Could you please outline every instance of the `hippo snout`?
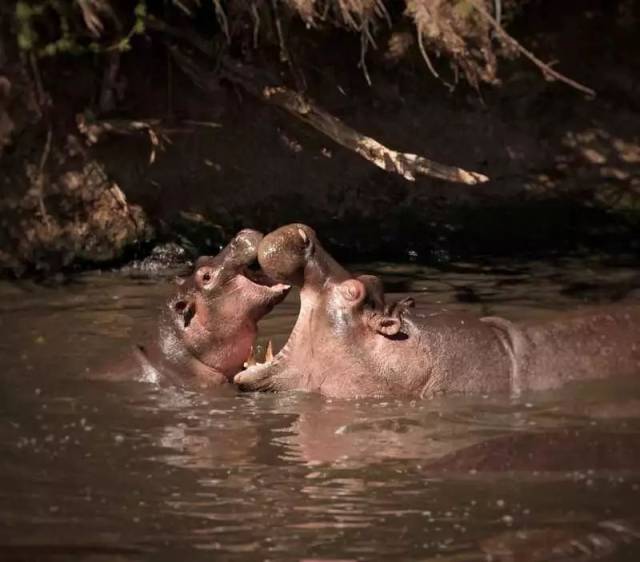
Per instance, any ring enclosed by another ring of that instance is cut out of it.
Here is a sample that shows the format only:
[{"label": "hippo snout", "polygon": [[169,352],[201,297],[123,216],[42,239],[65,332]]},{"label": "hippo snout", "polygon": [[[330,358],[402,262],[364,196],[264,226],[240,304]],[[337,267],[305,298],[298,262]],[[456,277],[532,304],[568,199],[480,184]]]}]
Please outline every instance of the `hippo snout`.
[{"label": "hippo snout", "polygon": [[279,281],[301,285],[304,280],[304,269],[312,255],[314,250],[316,238],[315,232],[309,227],[300,223],[295,223],[278,228],[265,236],[259,246],[258,253],[258,260],[264,272],[271,277]]},{"label": "hippo snout", "polygon": [[225,258],[225,265],[233,267],[237,267],[249,265],[257,259],[259,246],[264,237],[263,233],[250,229],[244,229],[239,232],[230,243],[226,249],[227,251]]}]

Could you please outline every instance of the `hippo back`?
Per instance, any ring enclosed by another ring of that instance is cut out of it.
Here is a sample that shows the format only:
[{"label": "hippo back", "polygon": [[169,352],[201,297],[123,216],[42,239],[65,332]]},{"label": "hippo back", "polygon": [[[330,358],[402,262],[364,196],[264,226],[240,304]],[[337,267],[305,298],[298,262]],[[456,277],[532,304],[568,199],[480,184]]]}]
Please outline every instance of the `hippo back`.
[{"label": "hippo back", "polygon": [[469,313],[442,310],[410,314],[404,319],[410,336],[416,340],[420,351],[426,363],[429,374],[421,395],[427,397],[443,393],[503,393],[512,391],[513,361],[507,345],[493,326],[474,315]]},{"label": "hippo back", "polygon": [[518,359],[525,388],[535,390],[554,388],[574,380],[601,379],[616,376],[628,376],[640,373],[640,306],[615,305],[582,310],[578,312],[564,313],[556,319],[524,323],[520,325],[525,344],[518,352]]}]

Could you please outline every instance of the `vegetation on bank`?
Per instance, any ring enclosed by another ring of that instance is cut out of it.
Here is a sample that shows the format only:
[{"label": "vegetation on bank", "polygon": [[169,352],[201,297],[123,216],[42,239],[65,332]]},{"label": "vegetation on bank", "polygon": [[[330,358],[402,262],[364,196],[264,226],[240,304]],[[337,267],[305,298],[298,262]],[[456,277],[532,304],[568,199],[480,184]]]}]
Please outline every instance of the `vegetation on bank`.
[{"label": "vegetation on bank", "polygon": [[[287,111],[289,115],[376,166],[410,181],[421,175],[470,184],[486,181],[485,173],[457,167],[453,153],[444,165],[426,155],[403,152],[351,127],[341,118],[312,100],[317,97],[312,77],[319,59],[331,65],[336,53],[318,53],[317,45],[327,46],[327,39],[351,58],[348,62],[364,83],[373,84],[372,68],[395,68],[420,61],[420,72],[435,78],[441,97],[460,90],[480,91],[484,84],[498,89],[516,57],[541,73],[540,80],[563,82],[568,95],[592,97],[591,87],[560,72],[555,62],[549,63],[517,39],[513,29],[550,0],[180,0],[121,2],[114,0],[18,0],[0,4],[0,162],[5,171],[2,188],[7,195],[0,204],[0,269],[17,271],[63,268],[79,260],[93,262],[117,260],[130,247],[157,238],[159,225],[150,212],[129,201],[127,188],[113,180],[94,149],[105,139],[140,137],[146,143],[147,163],[152,165],[178,134],[217,127],[213,121],[182,119],[173,112],[187,86],[201,89],[214,101],[220,88],[230,87]],[[131,109],[145,103],[131,98],[136,64],[145,64],[144,73],[164,75],[166,115],[154,118]],[[622,0],[613,3],[591,2],[584,9],[603,19],[612,17],[626,26],[638,21],[638,1]]]}]

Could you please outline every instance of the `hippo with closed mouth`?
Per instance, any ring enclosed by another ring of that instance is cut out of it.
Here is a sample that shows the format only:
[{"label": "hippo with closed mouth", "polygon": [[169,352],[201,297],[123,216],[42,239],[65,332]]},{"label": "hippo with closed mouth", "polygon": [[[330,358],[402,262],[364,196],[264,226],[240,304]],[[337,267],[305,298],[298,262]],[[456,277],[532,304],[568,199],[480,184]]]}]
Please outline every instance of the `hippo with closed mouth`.
[{"label": "hippo with closed mouth", "polygon": [[214,257],[206,256],[198,259],[190,276],[177,279],[174,292],[163,305],[159,315],[157,335],[149,345],[136,347],[135,352],[141,379],[150,382],[194,383],[199,386],[208,387],[230,383],[234,375],[241,370],[253,347],[257,331],[257,322],[287,295],[291,285],[272,281],[261,272],[249,268],[256,262],[258,246],[264,235],[254,230],[246,229],[239,232],[223,250]]},{"label": "hippo with closed mouth", "polygon": [[261,241],[258,252],[259,263],[267,276],[300,287],[300,312],[287,344],[270,362],[251,367],[235,376],[234,380],[243,390],[301,390],[318,392],[329,397],[400,396],[430,397],[445,393],[509,393],[515,396],[524,391],[555,388],[569,381],[640,374],[640,306],[611,306],[564,314],[551,321],[519,323],[496,317],[478,317],[470,313],[436,310],[419,313],[413,310],[411,298],[387,306],[380,281],[374,276],[353,277],[322,248],[314,231],[304,224],[293,224],[276,229]]}]

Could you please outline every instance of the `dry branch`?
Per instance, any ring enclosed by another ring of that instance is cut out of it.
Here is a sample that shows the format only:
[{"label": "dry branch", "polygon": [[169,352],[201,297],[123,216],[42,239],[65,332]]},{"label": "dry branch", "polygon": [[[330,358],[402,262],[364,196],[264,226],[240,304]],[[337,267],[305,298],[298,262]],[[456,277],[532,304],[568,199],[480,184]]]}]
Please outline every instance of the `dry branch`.
[{"label": "dry branch", "polygon": [[442,164],[419,155],[392,150],[371,137],[366,136],[351,128],[338,119],[317,106],[299,94],[282,86],[262,88],[262,97],[267,101],[285,109],[290,113],[329,137],[339,144],[357,153],[385,171],[396,173],[411,181],[415,181],[416,176],[421,175],[430,176],[449,181],[464,183],[471,185],[485,182],[489,179],[481,174]]},{"label": "dry branch", "polygon": [[[300,94],[282,85],[273,85],[273,80],[256,70],[237,62],[224,59],[221,66],[222,76],[234,84],[262,100],[280,107],[346,148],[355,152],[375,165],[389,172],[397,173],[409,181],[415,181],[416,175],[430,176],[449,181],[473,185],[488,181],[486,175],[439,163],[419,155],[392,150],[378,141],[351,128]],[[174,46],[171,51],[179,67],[203,90],[214,91],[218,88],[218,77],[200,68],[188,57]]]}]

